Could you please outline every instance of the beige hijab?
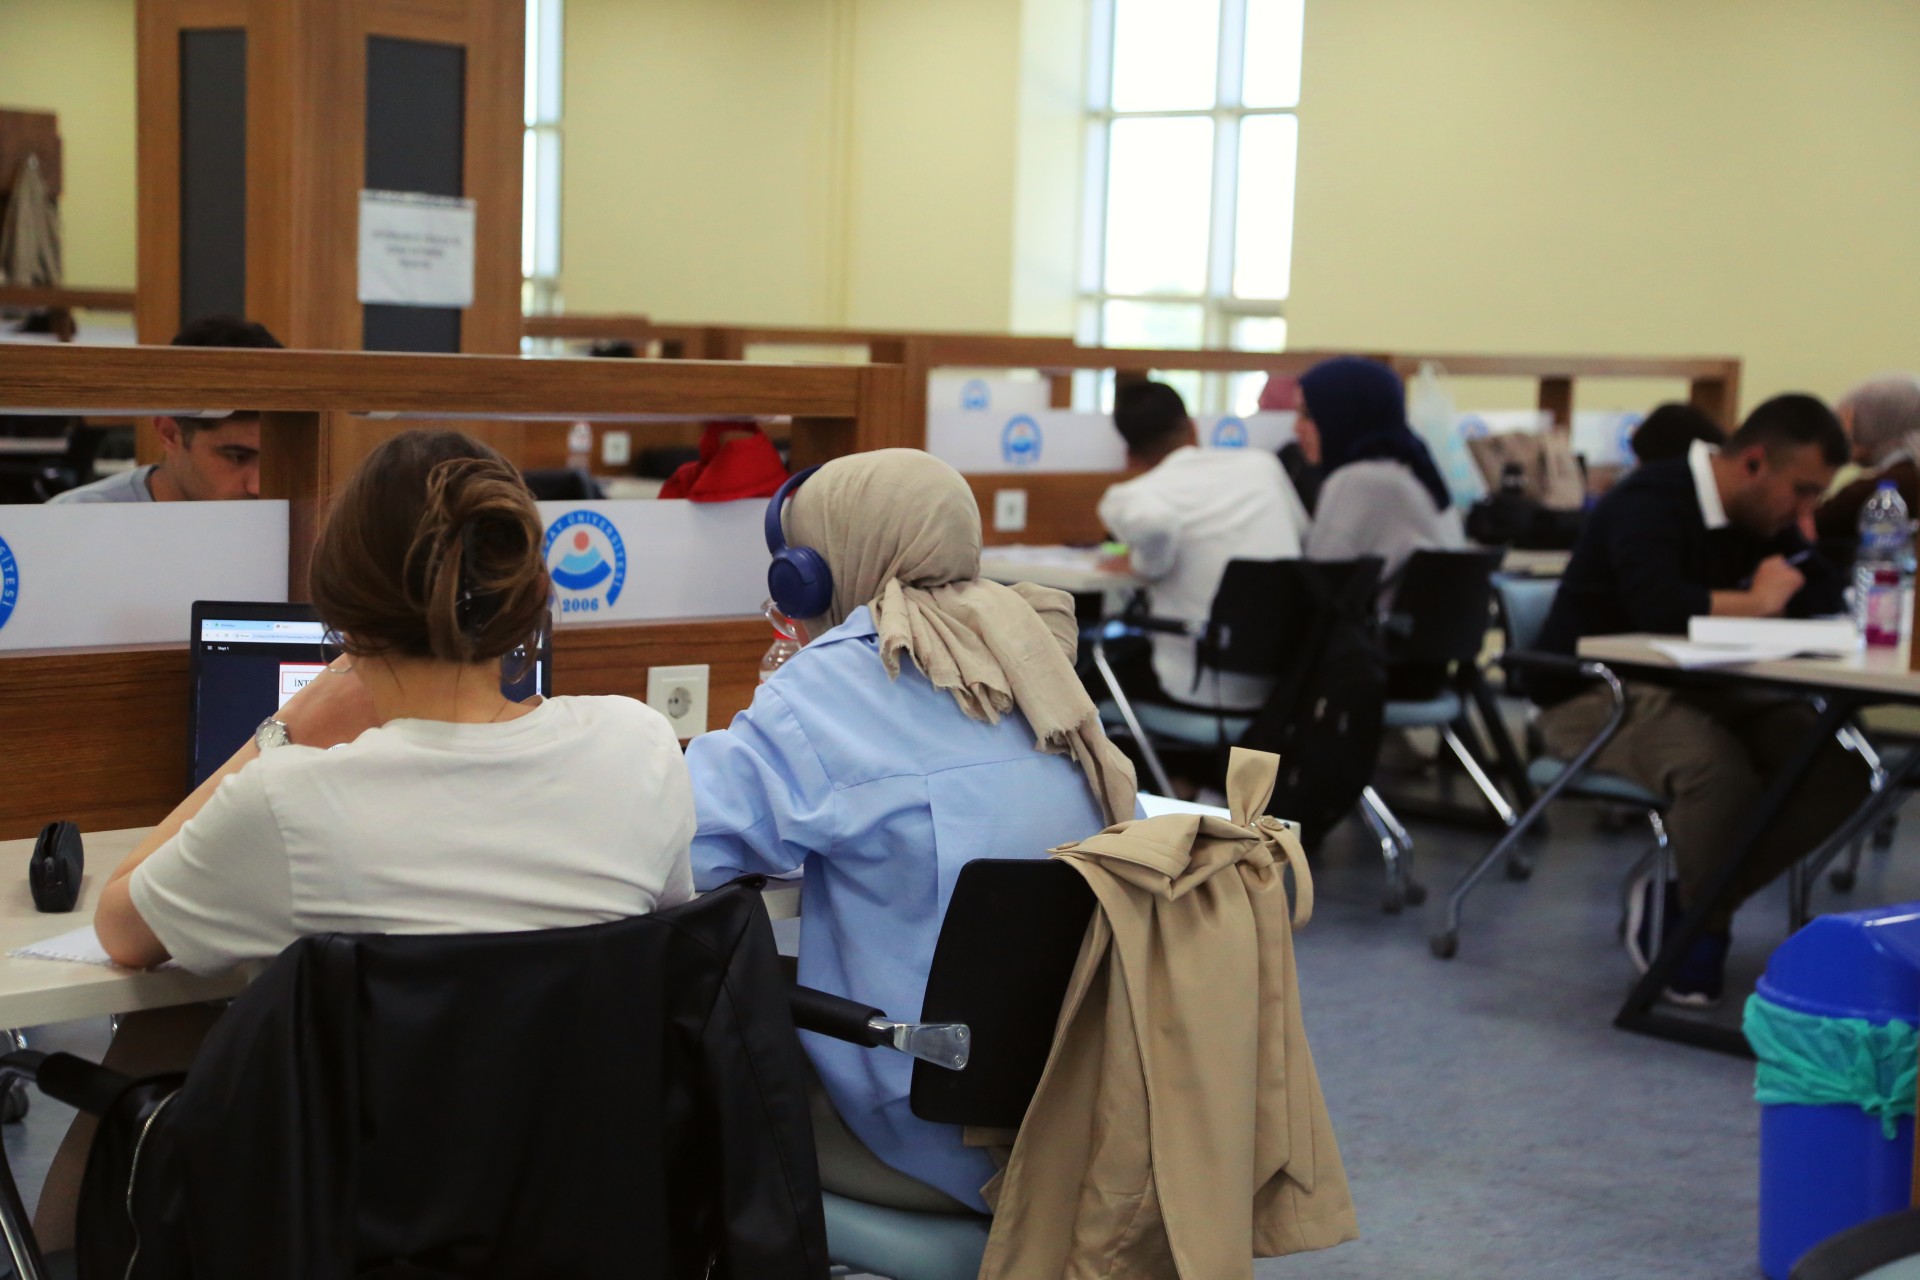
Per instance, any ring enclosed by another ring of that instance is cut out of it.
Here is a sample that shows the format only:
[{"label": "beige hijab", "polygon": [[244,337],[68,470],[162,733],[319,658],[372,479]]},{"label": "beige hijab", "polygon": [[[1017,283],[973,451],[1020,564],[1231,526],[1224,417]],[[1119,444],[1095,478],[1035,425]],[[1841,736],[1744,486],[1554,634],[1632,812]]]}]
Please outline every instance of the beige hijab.
[{"label": "beige hijab", "polygon": [[813,636],[837,625],[861,605],[870,607],[887,671],[897,679],[902,651],[970,717],[992,723],[1016,708],[1034,730],[1037,750],[1070,756],[1085,774],[1110,823],[1133,818],[1136,784],[1131,762],[1104,736],[1095,707],[1072,669],[1078,632],[1069,594],[1024,583],[1009,587],[978,578],[982,539],[979,509],[965,480],[949,465],[920,450],[889,449],[856,454],[829,462],[799,488],[783,514],[788,542],[819,550],[833,574],[834,596],[829,614],[806,622]]}]

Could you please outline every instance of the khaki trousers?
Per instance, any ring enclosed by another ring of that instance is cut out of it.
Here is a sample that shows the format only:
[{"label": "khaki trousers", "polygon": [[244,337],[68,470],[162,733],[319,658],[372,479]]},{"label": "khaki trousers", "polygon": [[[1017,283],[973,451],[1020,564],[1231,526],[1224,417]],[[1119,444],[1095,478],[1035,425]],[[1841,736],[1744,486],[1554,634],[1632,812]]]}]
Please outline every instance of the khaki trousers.
[{"label": "khaki trousers", "polygon": [[[1732,853],[1768,786],[1812,727],[1817,715],[1806,702],[1790,698],[1629,686],[1626,721],[1591,766],[1627,778],[1669,800],[1666,818],[1682,906],[1688,909],[1707,896],[1717,872]],[[1708,919],[1709,930],[1727,932],[1736,907],[1813,850],[1866,800],[1870,773],[1858,756],[1831,741],[1822,745],[1811,768],[1753,850],[1734,887],[1732,901]],[[1571,760],[1607,722],[1613,705],[1607,688],[1589,690],[1542,712],[1540,726],[1551,754]]]}]

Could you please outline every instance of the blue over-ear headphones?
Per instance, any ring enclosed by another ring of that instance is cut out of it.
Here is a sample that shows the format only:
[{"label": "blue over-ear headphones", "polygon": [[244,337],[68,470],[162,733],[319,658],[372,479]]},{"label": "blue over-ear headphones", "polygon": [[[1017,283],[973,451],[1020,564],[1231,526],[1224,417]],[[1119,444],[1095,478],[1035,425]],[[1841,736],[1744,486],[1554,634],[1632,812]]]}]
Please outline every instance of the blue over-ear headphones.
[{"label": "blue over-ear headphones", "polygon": [[802,620],[820,617],[830,612],[833,596],[832,576],[824,557],[812,548],[804,546],[788,547],[785,537],[782,516],[785,503],[794,490],[820,467],[816,465],[799,471],[783,483],[769,502],[765,518],[765,530],[768,549],[772,556],[768,572],[769,595],[778,609],[789,618]]}]

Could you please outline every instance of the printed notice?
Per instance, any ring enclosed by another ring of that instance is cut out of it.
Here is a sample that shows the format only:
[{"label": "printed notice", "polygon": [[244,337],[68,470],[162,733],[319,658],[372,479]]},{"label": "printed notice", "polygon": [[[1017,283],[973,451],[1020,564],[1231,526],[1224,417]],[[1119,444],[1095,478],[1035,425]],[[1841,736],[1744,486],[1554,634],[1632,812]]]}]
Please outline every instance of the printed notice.
[{"label": "printed notice", "polygon": [[467,308],[473,302],[475,203],[469,199],[363,189],[360,202],[358,296],[361,303]]}]

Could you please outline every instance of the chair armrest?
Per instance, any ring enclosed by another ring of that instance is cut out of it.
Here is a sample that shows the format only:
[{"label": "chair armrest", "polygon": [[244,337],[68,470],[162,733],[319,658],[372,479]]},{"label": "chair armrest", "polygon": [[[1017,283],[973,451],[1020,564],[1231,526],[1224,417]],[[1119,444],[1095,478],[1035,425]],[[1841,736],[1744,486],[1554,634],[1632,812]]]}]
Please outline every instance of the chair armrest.
[{"label": "chair armrest", "polygon": [[864,1047],[892,1049],[949,1069],[964,1069],[970,1054],[970,1029],[963,1023],[908,1023],[889,1020],[882,1011],[845,998],[795,984],[790,990],[790,1006],[796,1027]]},{"label": "chair armrest", "polygon": [[0,1057],[0,1077],[24,1079],[36,1085],[42,1093],[85,1113],[97,1116],[104,1115],[135,1080],[118,1072],[70,1054],[21,1050]]},{"label": "chair armrest", "polygon": [[881,1010],[819,990],[795,984],[789,989],[790,1007],[796,1028],[866,1047],[877,1047],[886,1043],[886,1037],[870,1025],[874,1020],[885,1018]]},{"label": "chair armrest", "polygon": [[1109,624],[1136,631],[1185,637],[1198,635],[1198,628],[1188,621],[1144,614],[1125,613],[1104,621],[1102,631]]}]

